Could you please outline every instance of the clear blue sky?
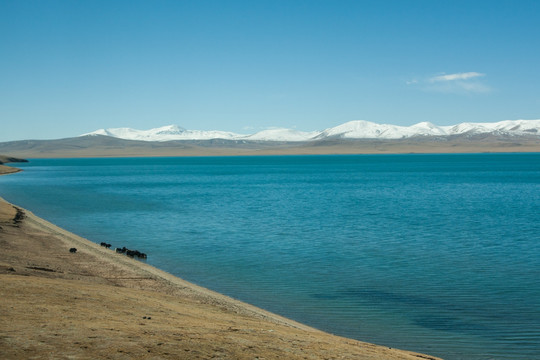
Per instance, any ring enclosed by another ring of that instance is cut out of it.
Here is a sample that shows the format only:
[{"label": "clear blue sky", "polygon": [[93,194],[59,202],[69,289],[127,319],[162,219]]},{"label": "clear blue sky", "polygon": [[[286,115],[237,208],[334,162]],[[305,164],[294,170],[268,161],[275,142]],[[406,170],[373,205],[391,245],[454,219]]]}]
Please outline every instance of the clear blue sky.
[{"label": "clear blue sky", "polygon": [[540,119],[540,1],[436,1],[315,1],[278,0],[220,1],[116,1],[112,0],[64,1],[0,0],[0,141],[69,137],[106,127],[127,127],[146,129],[172,124],[195,130],[220,130],[249,133],[272,127],[284,127],[307,131],[329,128],[351,120],[361,120],[400,125],[410,125],[423,121],[444,125],[466,122],[492,122],[510,119]]}]

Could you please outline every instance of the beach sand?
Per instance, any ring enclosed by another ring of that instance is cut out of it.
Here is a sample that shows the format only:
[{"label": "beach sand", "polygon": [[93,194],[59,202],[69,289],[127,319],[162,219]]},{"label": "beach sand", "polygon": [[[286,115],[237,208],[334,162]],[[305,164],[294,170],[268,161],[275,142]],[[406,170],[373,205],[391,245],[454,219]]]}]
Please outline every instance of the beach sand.
[{"label": "beach sand", "polygon": [[[437,359],[431,356],[379,346],[328,334],[187,282],[140,261],[115,252],[64,230],[0,198],[0,346],[2,359],[54,358],[59,359]],[[2,166],[0,173],[13,171]],[[77,248],[77,253],[70,253],[69,248]]]},{"label": "beach sand", "polygon": [[20,171],[20,170],[16,168],[3,165],[0,162],[0,175],[8,174],[13,173]]}]

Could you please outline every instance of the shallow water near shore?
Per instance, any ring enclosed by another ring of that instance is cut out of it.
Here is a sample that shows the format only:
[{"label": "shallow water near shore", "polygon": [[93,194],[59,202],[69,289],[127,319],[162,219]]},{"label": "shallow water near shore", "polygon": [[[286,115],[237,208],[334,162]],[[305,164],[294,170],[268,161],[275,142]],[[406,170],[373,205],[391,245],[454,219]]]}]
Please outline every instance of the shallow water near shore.
[{"label": "shallow water near shore", "polygon": [[0,196],[92,241],[138,249],[148,254],[147,262],[182,278],[312,326],[337,334],[393,347],[428,353],[448,359],[540,359],[540,154],[465,154],[457,155],[375,155],[88,159],[37,159],[19,166],[26,171],[0,178]]}]

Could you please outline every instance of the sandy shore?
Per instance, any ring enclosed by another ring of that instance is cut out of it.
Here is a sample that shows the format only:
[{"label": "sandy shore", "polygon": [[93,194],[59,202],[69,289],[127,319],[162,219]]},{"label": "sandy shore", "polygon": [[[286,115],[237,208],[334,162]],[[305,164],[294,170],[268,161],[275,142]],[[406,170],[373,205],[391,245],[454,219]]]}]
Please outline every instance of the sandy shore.
[{"label": "sandy shore", "polygon": [[[430,356],[378,346],[328,334],[187,282],[142,262],[114,252],[62,229],[0,198],[0,317],[0,347],[3,359],[41,358],[70,359],[261,359],[437,359]],[[77,248],[77,253],[70,253],[69,248]],[[1,168],[0,173],[12,170]]]},{"label": "sandy shore", "polygon": [[16,168],[7,166],[0,164],[0,175],[8,174],[13,173],[19,172],[21,170]]}]

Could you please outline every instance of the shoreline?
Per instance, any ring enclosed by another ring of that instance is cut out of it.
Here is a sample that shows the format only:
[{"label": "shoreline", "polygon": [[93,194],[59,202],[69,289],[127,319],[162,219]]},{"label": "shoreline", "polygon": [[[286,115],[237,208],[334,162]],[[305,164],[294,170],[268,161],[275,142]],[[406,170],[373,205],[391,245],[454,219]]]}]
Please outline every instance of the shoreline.
[{"label": "shoreline", "polygon": [[[5,350],[6,359],[36,356],[66,356],[70,354],[79,358],[145,358],[149,357],[170,358],[196,358],[251,359],[257,356],[268,358],[300,358],[397,359],[438,359],[431,356],[376,345],[332,335],[191,283],[137,260],[133,259],[69,232],[0,198],[0,245],[3,249],[0,259],[0,294],[3,299],[0,310],[6,319],[0,329],[0,346]],[[98,352],[100,344],[95,338],[108,345]],[[69,248],[77,248],[77,253],[70,253]],[[92,301],[97,297],[101,299],[96,305]]]},{"label": "shoreline", "polygon": [[[84,252],[99,256],[101,259],[132,270],[141,276],[158,281],[162,281],[173,287],[188,291],[197,297],[201,297],[204,300],[211,299],[213,304],[233,309],[239,313],[245,313],[280,324],[311,331],[320,331],[302,324],[248,304],[211,290],[186,281],[182,279],[139,260],[128,257],[123,254],[118,254],[114,251],[103,247],[98,244],[61,228],[37,216],[28,210],[21,208],[9,203],[10,205],[22,210],[24,212],[25,220],[31,226],[48,233],[52,234],[57,238],[64,242],[65,247],[76,247],[79,252]],[[7,202],[1,196],[0,201]]]},{"label": "shoreline", "polygon": [[0,164],[0,176],[19,172],[23,170],[16,168]]}]

